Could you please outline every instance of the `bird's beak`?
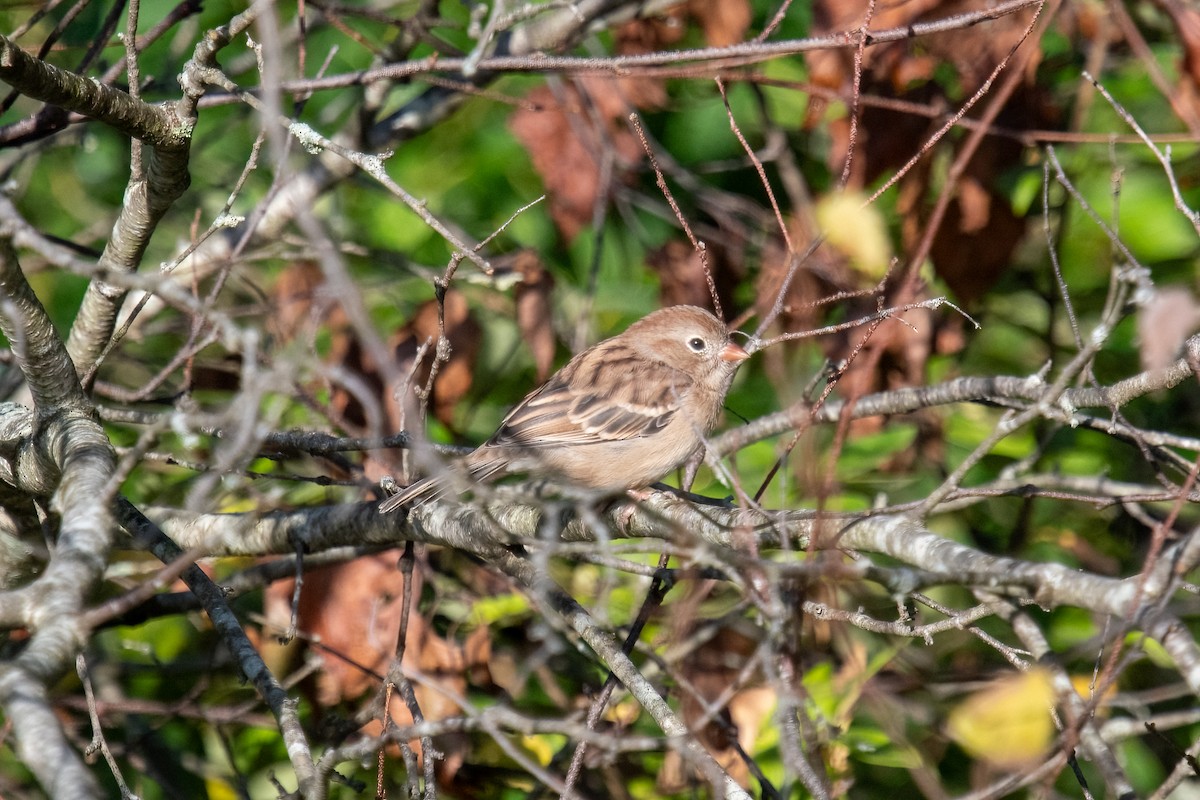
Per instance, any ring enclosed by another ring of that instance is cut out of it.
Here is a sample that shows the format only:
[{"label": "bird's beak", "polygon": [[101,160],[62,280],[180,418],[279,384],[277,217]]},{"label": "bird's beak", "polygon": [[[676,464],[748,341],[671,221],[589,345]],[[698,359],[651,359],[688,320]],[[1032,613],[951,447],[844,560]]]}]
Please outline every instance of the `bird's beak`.
[{"label": "bird's beak", "polygon": [[737,363],[749,358],[750,354],[741,347],[731,342],[721,350],[718,356],[722,361]]}]

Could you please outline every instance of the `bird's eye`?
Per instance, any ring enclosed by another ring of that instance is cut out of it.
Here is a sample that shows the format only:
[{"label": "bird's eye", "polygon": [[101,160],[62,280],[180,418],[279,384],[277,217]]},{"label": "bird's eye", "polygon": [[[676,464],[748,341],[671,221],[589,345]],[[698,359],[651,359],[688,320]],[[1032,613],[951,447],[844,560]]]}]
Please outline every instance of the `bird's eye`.
[{"label": "bird's eye", "polygon": [[696,336],[689,339],[687,343],[688,347],[694,352],[698,353],[704,350],[705,346],[704,340],[700,337]]}]

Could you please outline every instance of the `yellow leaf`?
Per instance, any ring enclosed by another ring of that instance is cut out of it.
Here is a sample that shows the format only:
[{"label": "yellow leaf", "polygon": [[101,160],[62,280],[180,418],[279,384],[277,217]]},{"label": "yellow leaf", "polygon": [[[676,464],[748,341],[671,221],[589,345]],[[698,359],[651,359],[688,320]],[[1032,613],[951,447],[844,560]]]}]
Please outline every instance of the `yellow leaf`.
[{"label": "yellow leaf", "polygon": [[881,279],[888,269],[892,254],[891,246],[883,217],[874,206],[864,206],[866,196],[856,192],[836,192],[820,198],[815,206],[815,214],[821,232],[826,238],[826,243],[847,257],[855,268],[867,276],[875,280]]},{"label": "yellow leaf", "polygon": [[1054,700],[1054,694],[1049,672],[1037,668],[998,679],[987,687],[971,695],[951,711],[947,721],[947,730],[951,738],[973,757],[1002,769],[1015,769],[1029,764],[1044,756],[1054,740],[1055,730],[1051,713]]},{"label": "yellow leaf", "polygon": [[1107,705],[1116,695],[1117,687],[1115,682],[1110,682],[1106,689],[1096,698],[1092,685],[1093,675],[1072,674],[1070,679],[1073,686],[1078,694],[1087,702],[1096,699],[1095,714],[1099,717],[1107,717],[1110,710]]},{"label": "yellow leaf", "polygon": [[228,781],[217,777],[209,777],[205,779],[207,791],[207,795],[210,800],[237,800],[238,794]]},{"label": "yellow leaf", "polygon": [[519,738],[519,742],[525,750],[543,766],[549,766],[556,752],[561,749],[566,740],[562,737],[552,735],[524,735]]}]

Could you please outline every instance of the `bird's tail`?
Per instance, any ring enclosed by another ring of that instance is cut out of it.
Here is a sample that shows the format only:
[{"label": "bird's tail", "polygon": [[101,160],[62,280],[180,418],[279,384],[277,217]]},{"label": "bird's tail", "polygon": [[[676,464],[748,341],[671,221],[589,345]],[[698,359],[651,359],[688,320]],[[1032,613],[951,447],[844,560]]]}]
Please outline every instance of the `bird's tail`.
[{"label": "bird's tail", "polygon": [[452,487],[453,476],[449,474],[442,474],[421,479],[407,487],[399,493],[384,500],[379,506],[378,510],[380,514],[388,513],[403,505],[418,504],[437,499]]},{"label": "bird's tail", "polygon": [[384,500],[379,507],[379,513],[387,513],[403,505],[418,505],[438,499],[449,493],[465,493],[482,483],[488,483],[505,473],[510,466],[507,453],[496,448],[481,447],[459,463],[447,465],[440,473],[416,481],[398,494]]}]

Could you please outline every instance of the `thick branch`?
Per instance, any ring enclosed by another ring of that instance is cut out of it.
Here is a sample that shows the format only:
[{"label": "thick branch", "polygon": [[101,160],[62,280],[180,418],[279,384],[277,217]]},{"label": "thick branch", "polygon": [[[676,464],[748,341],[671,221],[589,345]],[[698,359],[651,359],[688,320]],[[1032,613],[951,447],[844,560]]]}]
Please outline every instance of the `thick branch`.
[{"label": "thick branch", "polygon": [[78,408],[90,406],[73,371],[71,362],[48,316],[26,280],[9,239],[0,236],[0,298],[4,302],[0,309],[0,329],[11,343],[30,390],[36,415],[42,419],[65,408]]},{"label": "thick branch", "polygon": [[78,798],[84,800],[103,797],[97,782],[66,738],[57,717],[46,696],[45,687],[17,667],[10,665],[0,665],[0,707],[4,708],[6,723],[11,725],[16,741],[16,751],[22,762],[31,769],[50,798]]},{"label": "thick branch", "polygon": [[178,119],[169,106],[157,106],[134,99],[126,92],[51,65],[26,53],[12,41],[0,34],[0,79],[24,95],[86,116],[104,123],[126,135],[167,151],[186,151],[190,141],[192,122]]},{"label": "thick branch", "polygon": [[[740,557],[734,536],[755,540],[761,549],[805,550],[814,539],[823,546],[884,554],[921,569],[920,588],[940,575],[944,582],[1032,598],[1045,607],[1073,606],[1132,619],[1139,608],[1169,590],[1163,579],[1139,587],[1138,580],[1102,577],[1062,566],[991,555],[936,535],[912,519],[901,515],[878,515],[848,523],[801,512],[762,513],[743,509],[695,505],[670,493],[658,492],[643,502],[615,504],[600,517],[609,530],[599,534],[580,518],[570,514],[561,519],[560,535],[563,540],[594,541],[615,537],[658,537],[713,550],[725,564]],[[485,512],[473,506],[429,502],[403,518],[376,515],[376,504],[347,505],[262,515],[174,515],[162,524],[181,545],[213,555],[290,554],[299,540],[310,552],[344,544],[383,544],[414,540],[463,549],[490,560],[503,552],[502,541],[516,539],[538,540],[545,514],[536,506],[515,504],[510,501],[492,503]],[[904,593],[904,586],[891,586],[892,590]]]},{"label": "thick branch", "polygon": [[[195,116],[187,111],[193,106],[178,103],[162,106],[145,103],[122,91],[53,66],[25,53],[12,41],[0,35],[0,78],[27,96],[86,115],[152,147],[146,174],[133,176],[127,189],[121,212],[98,264],[102,271],[131,272],[138,267],[153,232],[169,207],[189,187],[188,156]],[[66,345],[80,376],[89,373],[111,336],[125,291],[97,279],[90,284]]]},{"label": "thick branch", "polygon": [[7,719],[16,724],[19,749],[52,796],[96,796],[96,788],[78,756],[64,745],[64,736],[45,698],[45,687],[71,665],[82,643],[79,619],[84,599],[103,573],[112,539],[111,514],[106,492],[116,464],[113,450],[76,378],[66,351],[25,279],[8,239],[0,239],[0,290],[5,300],[0,312],[0,327],[12,343],[32,394],[35,410],[31,425],[27,413],[10,406],[3,410],[4,427],[19,437],[5,442],[5,477],[20,491],[40,496],[59,484],[55,507],[61,518],[52,558],[40,577],[26,588],[2,596],[5,617],[23,623],[32,633],[19,655],[0,666],[0,701]]},{"label": "thick branch", "polygon": [[[121,213],[116,221],[98,264],[101,272],[130,273],[138,268],[155,229],[173,202],[181,196],[190,183],[187,167],[189,154],[186,148],[169,150],[156,148],[151,150],[148,166],[144,178],[133,178],[126,189]],[[70,333],[67,346],[80,377],[89,373],[111,338],[119,310],[126,294],[125,289],[97,277],[90,283]]]}]

